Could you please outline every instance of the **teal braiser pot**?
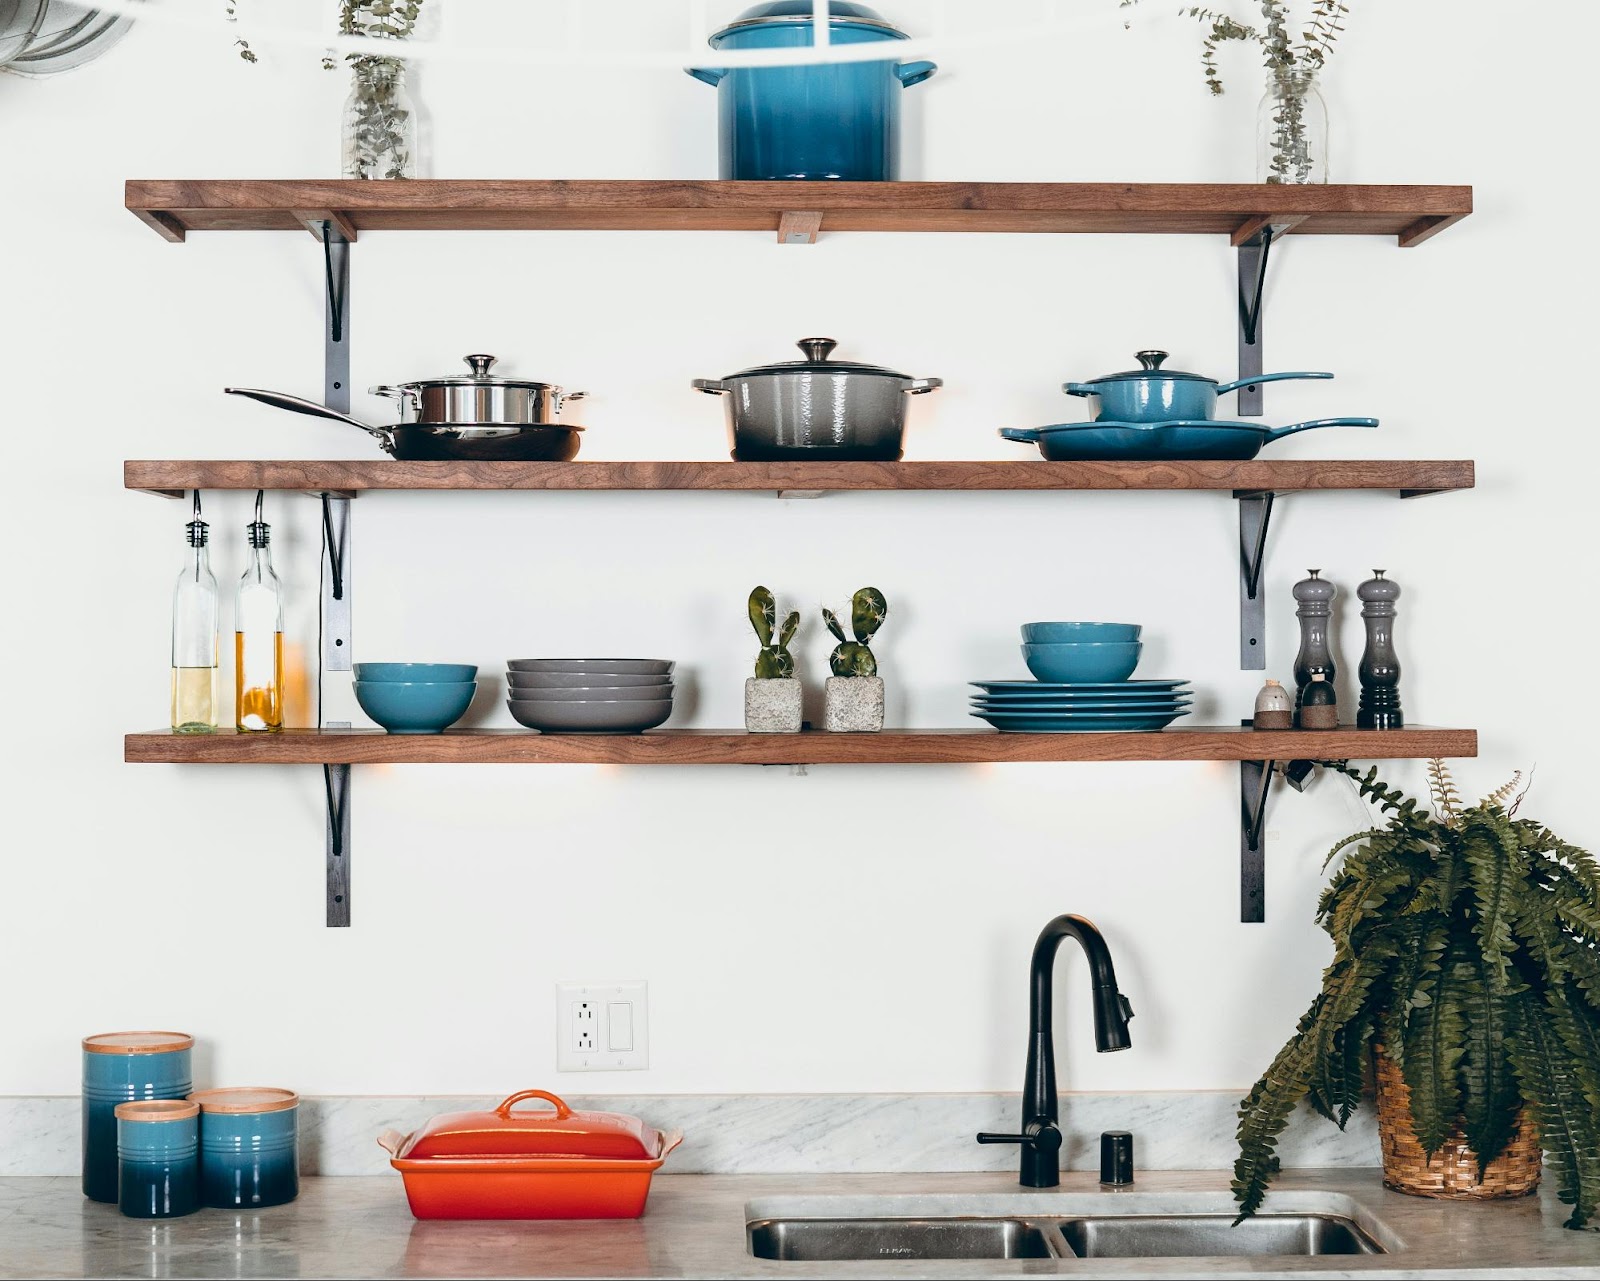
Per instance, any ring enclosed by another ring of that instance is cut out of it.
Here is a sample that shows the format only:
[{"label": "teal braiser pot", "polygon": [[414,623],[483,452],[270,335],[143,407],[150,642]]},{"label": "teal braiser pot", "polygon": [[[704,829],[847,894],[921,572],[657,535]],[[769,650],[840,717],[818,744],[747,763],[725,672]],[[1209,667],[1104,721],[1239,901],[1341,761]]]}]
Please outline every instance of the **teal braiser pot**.
[{"label": "teal braiser pot", "polygon": [[[719,176],[726,180],[893,180],[899,177],[900,91],[932,76],[938,68],[931,61],[898,62],[887,50],[883,59],[791,66],[686,69],[689,74],[717,88],[719,121]],[[739,52],[813,46],[812,0],[777,0],[753,6],[708,39],[713,49]],[[829,43],[843,46],[906,40],[908,36],[865,5],[843,0],[830,0]]]},{"label": "teal braiser pot", "polygon": [[124,1216],[148,1219],[178,1217],[200,1209],[198,1178],[198,1106],[184,1100],[149,1100],[117,1104],[114,1115],[117,1136],[118,1204]]},{"label": "teal braiser pot", "polygon": [[83,1039],[82,1126],[82,1186],[85,1197],[106,1203],[118,1201],[116,1106],[125,1102],[184,1098],[193,1090],[191,1059],[193,1037],[183,1033],[138,1031],[94,1035]]},{"label": "teal braiser pot", "polygon": [[298,1193],[298,1095],[290,1090],[273,1088],[231,1088],[196,1092],[188,1097],[200,1107],[200,1154],[201,1202],[210,1208],[243,1209],[280,1205],[294,1200]]}]

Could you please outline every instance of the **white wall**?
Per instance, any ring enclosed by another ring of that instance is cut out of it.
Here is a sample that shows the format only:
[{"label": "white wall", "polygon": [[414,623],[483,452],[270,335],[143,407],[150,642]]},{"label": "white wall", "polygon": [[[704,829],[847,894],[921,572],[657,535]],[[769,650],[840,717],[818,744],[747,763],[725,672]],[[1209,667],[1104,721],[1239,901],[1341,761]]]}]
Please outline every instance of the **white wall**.
[{"label": "white wall", "polygon": [[[1076,1089],[1240,1087],[1253,1078],[1313,993],[1326,942],[1311,921],[1322,850],[1363,816],[1340,781],[1273,800],[1267,924],[1237,922],[1237,772],[1223,764],[844,769],[363,768],[354,775],[354,929],[322,928],[322,782],[316,769],[127,767],[120,736],[165,718],[169,598],[186,510],[120,488],[123,458],[370,456],[356,434],[222,398],[229,382],[320,393],[320,256],[303,234],[203,235],[169,246],[120,208],[125,177],[332,176],[343,81],[297,51],[247,67],[217,38],[145,24],[98,65],[42,83],[0,76],[0,318],[9,491],[0,511],[8,606],[0,903],[0,1093],[73,1092],[80,1035],[113,1027],[182,1027],[205,1038],[204,1077],[352,1093],[501,1090],[533,1083],[617,1091],[955,1091],[1017,1088],[1022,1068],[1027,953],[1039,924],[1061,910],[1098,920],[1138,1012],[1133,1053],[1100,1059],[1090,1048],[1080,959],[1065,961],[1063,1084]],[[1401,582],[1405,710],[1415,721],[1479,727],[1484,757],[1461,772],[1473,791],[1538,762],[1529,809],[1578,842],[1594,840],[1590,698],[1595,424],[1543,390],[1588,374],[1596,344],[1590,65],[1600,17],[1580,0],[1527,6],[1358,2],[1328,80],[1339,180],[1475,183],[1476,216],[1415,252],[1379,239],[1306,238],[1273,254],[1268,367],[1336,369],[1339,382],[1270,389],[1270,419],[1375,413],[1383,430],[1289,439],[1275,457],[1475,457],[1479,490],[1412,503],[1360,494],[1291,498],[1273,519],[1269,672],[1287,680],[1295,647],[1290,584],[1315,564],[1341,584],[1340,658],[1352,677],[1361,646],[1351,589],[1377,565]],[[783,503],[762,495],[372,495],[354,506],[357,657],[476,661],[487,679],[470,724],[508,725],[496,681],[506,655],[611,652],[676,656],[685,679],[680,725],[735,725],[753,648],[742,601],[759,580],[805,610],[801,666],[820,680],[828,647],[816,610],[870,581],[892,602],[881,646],[894,724],[963,724],[967,679],[1022,674],[1014,628],[1041,616],[1137,618],[1149,636],[1144,674],[1193,678],[1200,721],[1244,716],[1261,677],[1237,670],[1235,510],[1224,495],[878,495]],[[843,353],[946,379],[945,391],[912,403],[911,458],[1016,458],[993,429],[1080,416],[1058,383],[1125,367],[1136,348],[1168,346],[1177,366],[1225,374],[1234,354],[1233,259],[1222,241],[1177,237],[826,236],[815,248],[778,247],[766,234],[366,235],[353,251],[356,385],[448,371],[463,351],[498,351],[509,369],[587,389],[585,458],[724,457],[720,408],[687,383],[779,357],[803,334],[834,334]],[[1014,180],[1249,180],[1258,69],[1236,50],[1225,63],[1236,94],[1210,102],[1199,79],[1199,32],[1152,4],[1126,32],[1112,0],[1079,0],[1099,24],[1060,48],[955,57],[916,91],[909,178]],[[713,177],[714,93],[677,72],[510,72],[433,64],[418,79],[435,135],[435,176]],[[633,1076],[563,1078],[554,1073],[552,982],[613,976],[651,981],[654,1066]],[[316,507],[285,494],[270,501],[295,647],[315,646]],[[207,495],[222,580],[240,573],[247,495]],[[497,22],[558,7],[451,0],[449,35],[494,40]],[[609,4],[636,45],[681,38],[683,5]],[[885,8],[913,30],[930,15],[903,2]],[[998,21],[1034,9],[985,4]]]}]

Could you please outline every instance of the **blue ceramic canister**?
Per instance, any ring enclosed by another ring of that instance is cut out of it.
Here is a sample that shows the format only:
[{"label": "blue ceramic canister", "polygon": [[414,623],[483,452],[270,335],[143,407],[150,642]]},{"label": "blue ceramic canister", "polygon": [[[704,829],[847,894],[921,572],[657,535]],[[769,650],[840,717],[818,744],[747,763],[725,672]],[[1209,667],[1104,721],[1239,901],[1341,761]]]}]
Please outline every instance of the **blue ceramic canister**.
[{"label": "blue ceramic canister", "polygon": [[206,1206],[225,1209],[254,1208],[278,1205],[293,1201],[298,1193],[298,1096],[293,1090],[273,1088],[226,1088],[195,1092],[188,1097],[200,1107],[201,1199]]},{"label": "blue ceramic canister", "polygon": [[119,1103],[115,1109],[118,1203],[124,1216],[148,1219],[184,1216],[199,1210],[198,1106],[181,1099]]},{"label": "blue ceramic canister", "polygon": [[[900,93],[936,73],[936,65],[928,61],[899,62],[887,46],[882,59],[783,66],[715,68],[688,68],[689,74],[718,88],[719,172],[722,179],[888,181],[899,177]],[[813,0],[771,0],[754,6],[708,38],[711,48],[733,52],[813,46]],[[827,8],[829,42],[841,46],[902,41],[910,38],[868,6],[847,0],[832,0]]]},{"label": "blue ceramic canister", "polygon": [[83,1194],[91,1199],[110,1203],[118,1200],[116,1105],[139,1100],[184,1099],[193,1089],[191,1059],[194,1037],[179,1032],[137,1031],[93,1035],[82,1040],[83,1062],[82,1109]]}]

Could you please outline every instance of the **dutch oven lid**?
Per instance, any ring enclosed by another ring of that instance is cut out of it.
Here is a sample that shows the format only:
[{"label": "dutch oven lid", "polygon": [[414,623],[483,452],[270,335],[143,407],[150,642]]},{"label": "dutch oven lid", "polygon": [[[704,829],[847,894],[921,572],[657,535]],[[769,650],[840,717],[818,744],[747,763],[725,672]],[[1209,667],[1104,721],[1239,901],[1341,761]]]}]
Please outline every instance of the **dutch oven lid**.
[{"label": "dutch oven lid", "polygon": [[[561,1098],[540,1090],[528,1090],[513,1094],[492,1111],[472,1111],[438,1115],[411,1135],[395,1155],[399,1158],[538,1157],[583,1157],[630,1160],[656,1158],[661,1136],[636,1117],[616,1113],[572,1111]],[[545,1100],[556,1110],[512,1112],[515,1104],[528,1099]]]},{"label": "dutch oven lid", "polygon": [[1158,350],[1147,350],[1136,353],[1142,367],[1138,370],[1125,371],[1089,380],[1089,384],[1138,379],[1157,378],[1176,381],[1181,380],[1214,383],[1218,380],[1194,373],[1165,369],[1161,368],[1162,363],[1169,358],[1169,352]]},{"label": "dutch oven lid", "polygon": [[487,354],[471,354],[462,358],[471,370],[469,374],[453,374],[431,379],[424,379],[398,384],[401,388],[412,389],[437,386],[498,386],[524,388],[554,388],[553,384],[518,378],[494,376],[489,373],[490,368],[498,361],[498,357]]},{"label": "dutch oven lid", "polygon": [[[714,47],[721,37],[737,29],[764,24],[797,24],[810,22],[813,14],[812,0],[770,0],[752,6],[708,39]],[[829,0],[829,26],[858,26],[876,28],[901,39],[910,38],[869,6],[848,0]]]},{"label": "dutch oven lid", "polygon": [[194,1037],[180,1032],[154,1031],[135,1031],[100,1034],[87,1037],[82,1040],[82,1049],[90,1053],[116,1055],[140,1055],[172,1052],[191,1049],[194,1044]]},{"label": "dutch oven lid", "polygon": [[836,361],[828,358],[837,344],[832,338],[804,338],[796,344],[806,355],[806,360],[780,362],[749,368],[729,376],[733,378],[809,372],[832,374],[854,374],[875,375],[910,381],[910,375],[872,364],[846,361]]},{"label": "dutch oven lid", "polygon": [[187,1096],[188,1100],[199,1105],[202,1112],[218,1114],[255,1114],[288,1110],[298,1106],[298,1096],[293,1090],[271,1087],[227,1087],[194,1092]]}]

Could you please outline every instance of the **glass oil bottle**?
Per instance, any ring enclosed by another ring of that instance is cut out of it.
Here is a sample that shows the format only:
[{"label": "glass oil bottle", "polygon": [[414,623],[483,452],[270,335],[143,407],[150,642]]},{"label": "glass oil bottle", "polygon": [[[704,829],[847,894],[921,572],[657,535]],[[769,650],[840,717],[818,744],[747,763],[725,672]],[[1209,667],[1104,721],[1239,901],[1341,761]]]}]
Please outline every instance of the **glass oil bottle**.
[{"label": "glass oil bottle", "polygon": [[236,727],[243,732],[277,731],[283,727],[283,588],[271,565],[270,528],[262,519],[264,493],[258,490],[254,521],[247,526],[250,562],[238,585],[235,606],[235,647]]},{"label": "glass oil bottle", "polygon": [[198,489],[194,494],[193,518],[185,528],[189,551],[174,590],[172,624],[171,679],[171,728],[179,733],[205,733],[217,729],[218,667],[218,586],[209,564],[209,526],[201,517],[201,499]]}]

